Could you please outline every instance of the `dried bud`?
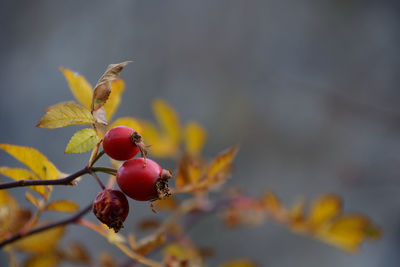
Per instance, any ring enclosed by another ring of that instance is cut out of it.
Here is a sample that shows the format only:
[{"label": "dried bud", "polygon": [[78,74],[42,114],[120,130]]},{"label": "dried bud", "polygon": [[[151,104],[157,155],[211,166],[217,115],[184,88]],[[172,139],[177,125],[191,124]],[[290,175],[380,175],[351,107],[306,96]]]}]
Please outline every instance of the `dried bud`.
[{"label": "dried bud", "polygon": [[106,189],[98,194],[93,204],[93,211],[95,215],[102,223],[106,224],[109,228],[113,228],[116,233],[123,227],[123,223],[128,215],[129,210],[129,206],[128,201],[125,195],[121,191],[109,189]]}]

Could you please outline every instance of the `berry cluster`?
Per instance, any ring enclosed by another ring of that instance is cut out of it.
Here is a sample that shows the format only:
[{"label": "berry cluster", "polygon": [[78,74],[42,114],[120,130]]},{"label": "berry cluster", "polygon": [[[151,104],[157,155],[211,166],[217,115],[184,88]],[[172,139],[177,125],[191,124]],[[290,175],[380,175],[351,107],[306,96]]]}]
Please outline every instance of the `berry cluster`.
[{"label": "berry cluster", "polygon": [[[117,232],[123,227],[123,222],[126,218],[129,210],[128,202],[124,194],[133,199],[139,201],[153,201],[167,197],[171,194],[168,185],[168,180],[173,174],[168,170],[162,169],[160,165],[151,159],[146,158],[146,147],[142,141],[141,137],[134,129],[124,126],[117,126],[108,131],[103,140],[103,148],[105,153],[113,159],[121,161],[125,161],[118,170],[116,176],[117,183],[122,192],[115,190],[106,189],[98,194],[93,206],[93,211],[97,218],[104,223]],[[133,158],[140,150],[141,152],[141,158]]]}]

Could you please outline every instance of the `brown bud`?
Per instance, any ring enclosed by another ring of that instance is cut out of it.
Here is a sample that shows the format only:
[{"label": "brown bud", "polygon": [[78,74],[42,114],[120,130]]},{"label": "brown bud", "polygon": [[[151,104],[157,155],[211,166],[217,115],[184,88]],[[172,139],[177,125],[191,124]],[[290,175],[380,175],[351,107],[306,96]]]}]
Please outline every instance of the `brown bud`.
[{"label": "brown bud", "polygon": [[113,228],[116,233],[123,227],[123,223],[128,215],[129,211],[129,204],[127,199],[125,195],[121,191],[109,189],[105,189],[97,195],[96,199],[93,203],[93,211],[95,215],[102,223],[106,224],[109,228]]}]

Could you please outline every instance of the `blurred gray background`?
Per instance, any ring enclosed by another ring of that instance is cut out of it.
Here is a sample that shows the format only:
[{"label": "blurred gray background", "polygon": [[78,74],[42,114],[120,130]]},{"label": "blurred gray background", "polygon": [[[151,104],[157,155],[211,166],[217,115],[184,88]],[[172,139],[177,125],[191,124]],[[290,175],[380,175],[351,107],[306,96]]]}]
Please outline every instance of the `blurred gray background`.
[{"label": "blurred gray background", "polygon": [[[0,126],[0,142],[32,146],[43,152],[64,172],[73,172],[82,166],[89,155],[65,155],[63,151],[70,137],[79,127],[50,130],[35,128],[46,107],[55,103],[73,99],[64,78],[58,69],[61,65],[79,72],[94,84],[108,64],[129,60],[135,61],[121,73],[127,85],[122,104],[115,116],[128,115],[153,119],[150,104],[155,97],[163,98],[176,108],[183,122],[194,118],[206,127],[210,137],[204,152],[208,157],[237,142],[242,144],[230,185],[241,186],[249,195],[258,196],[267,188],[276,192],[287,205],[301,196],[311,199],[325,192],[339,193],[344,198],[345,211],[366,213],[384,228],[384,236],[379,242],[365,244],[359,254],[350,255],[322,243],[296,235],[270,222],[260,227],[225,231],[216,217],[207,218],[189,232],[197,245],[214,247],[217,255],[208,262],[210,267],[233,257],[252,258],[262,266],[394,266],[400,266],[400,106],[399,74],[400,60],[400,3],[396,1],[333,0],[329,1],[296,0],[228,1],[0,1]],[[82,206],[91,201],[100,189],[89,176],[76,188],[56,188],[52,199],[75,198]],[[65,242],[82,238],[94,254],[107,250],[122,260],[126,257],[88,229],[72,226]],[[131,202],[132,210],[125,231],[138,231],[134,226],[135,218],[154,217],[146,203]],[[0,165],[18,166],[17,161],[0,151]],[[13,195],[22,199],[24,190],[12,189]],[[7,266],[5,254],[0,252],[0,266]]]}]

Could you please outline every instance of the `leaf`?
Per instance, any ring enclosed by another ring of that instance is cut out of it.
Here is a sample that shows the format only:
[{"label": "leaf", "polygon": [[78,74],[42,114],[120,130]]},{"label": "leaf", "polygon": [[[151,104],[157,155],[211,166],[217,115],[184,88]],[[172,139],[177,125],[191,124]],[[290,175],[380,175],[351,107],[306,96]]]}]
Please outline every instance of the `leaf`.
[{"label": "leaf", "polygon": [[363,216],[359,215],[347,215],[339,218],[325,231],[319,236],[325,241],[349,252],[354,252],[358,250],[362,242],[368,238],[368,229],[375,228],[379,233],[379,229],[373,226],[367,218]]},{"label": "leaf", "polygon": [[92,87],[89,82],[85,79],[85,77],[64,67],[60,67],[61,72],[63,73],[75,98],[84,106],[89,110],[91,106],[92,97],[93,93],[92,91]]},{"label": "leaf", "polygon": [[207,177],[215,179],[216,178],[221,175],[226,175],[227,172],[230,172],[232,163],[237,153],[239,148],[238,146],[234,146],[226,151],[219,154],[213,161],[210,166],[208,170]]},{"label": "leaf", "polygon": [[330,220],[339,215],[341,211],[342,203],[340,197],[336,195],[330,194],[321,197],[314,202],[311,208],[310,213],[309,219],[312,225],[317,226],[324,223],[325,222]]},{"label": "leaf", "polygon": [[275,214],[275,215],[279,213],[282,207],[280,202],[278,198],[273,192],[268,191],[264,193],[264,194],[262,197],[261,202],[263,205],[264,209],[265,209],[269,212]]},{"label": "leaf", "polygon": [[24,263],[23,266],[26,267],[49,267],[58,266],[60,261],[60,257],[57,254],[53,253],[47,253],[49,254],[41,255],[33,255],[28,258]]},{"label": "leaf", "polygon": [[167,137],[171,142],[178,144],[180,137],[180,125],[179,118],[175,110],[169,105],[164,101],[160,99],[155,99],[152,104],[154,114],[160,126],[162,131]]},{"label": "leaf", "polygon": [[54,249],[64,234],[65,230],[65,226],[59,226],[46,231],[41,232],[24,238],[14,243],[14,246],[19,250],[36,254],[41,254],[46,253]]},{"label": "leaf", "polygon": [[182,187],[188,184],[193,184],[197,182],[201,177],[206,167],[202,161],[197,158],[195,158],[188,156],[184,156],[179,163],[178,167],[178,171],[176,175],[176,186],[178,187]]},{"label": "leaf", "polygon": [[68,200],[60,200],[52,202],[48,206],[47,204],[46,210],[56,211],[61,212],[66,212],[70,213],[75,212],[79,209],[79,205],[76,203],[72,201]]},{"label": "leaf", "polygon": [[195,156],[200,154],[203,147],[205,143],[207,135],[206,132],[203,127],[199,124],[195,122],[189,122],[185,127],[184,132],[184,136],[185,148],[188,153]]},{"label": "leaf", "polygon": [[125,84],[123,80],[119,78],[119,79],[114,80],[111,85],[112,89],[108,99],[104,105],[104,108],[106,112],[106,118],[109,122],[110,121],[119,105],[121,100],[121,95],[124,90],[125,86]]},{"label": "leaf", "polygon": [[143,138],[145,143],[150,146],[150,151],[149,149],[150,154],[156,157],[166,157],[175,156],[178,151],[178,144],[167,138],[167,136],[160,133],[154,124],[150,122],[141,120],[140,122],[141,130],[140,134]]},{"label": "leaf", "polygon": [[83,124],[93,124],[95,121],[92,115],[89,110],[84,107],[73,102],[62,102],[52,106],[48,108],[45,114],[37,125],[37,127],[43,128],[47,128],[51,129],[65,127],[70,125]]},{"label": "leaf", "polygon": [[35,207],[39,208],[41,206],[40,201],[41,200],[39,200],[34,196],[28,192],[26,192],[25,195],[26,199],[32,203]]},{"label": "leaf", "polygon": [[14,145],[6,144],[0,144],[0,149],[2,149],[11,155],[24,164],[37,175],[42,179],[56,179],[60,173],[54,165],[44,155],[34,148]]},{"label": "leaf", "polygon": [[111,82],[115,80],[123,69],[127,64],[131,63],[131,61],[121,62],[123,63],[114,64],[110,64],[107,68],[107,69],[103,75],[97,83],[94,90],[92,103],[91,110],[93,111],[97,110],[103,106],[109,97],[112,90],[112,87]]},{"label": "leaf", "polygon": [[17,181],[20,180],[35,180],[37,179],[35,174],[30,171],[26,170],[27,169],[16,168],[0,167],[0,174],[2,174],[12,179]]},{"label": "leaf", "polygon": [[237,260],[232,260],[221,265],[219,266],[222,267],[255,267],[259,266],[252,261],[247,259],[235,259]]},{"label": "leaf", "polygon": [[138,132],[140,135],[141,133],[141,127],[139,122],[137,119],[130,117],[121,117],[117,119],[107,128],[111,129],[117,126],[126,126],[131,128]]},{"label": "leaf", "polygon": [[98,142],[98,138],[97,134],[95,130],[91,128],[87,128],[80,130],[73,135],[68,144],[66,148],[65,153],[83,153],[88,152],[94,148]]}]

